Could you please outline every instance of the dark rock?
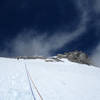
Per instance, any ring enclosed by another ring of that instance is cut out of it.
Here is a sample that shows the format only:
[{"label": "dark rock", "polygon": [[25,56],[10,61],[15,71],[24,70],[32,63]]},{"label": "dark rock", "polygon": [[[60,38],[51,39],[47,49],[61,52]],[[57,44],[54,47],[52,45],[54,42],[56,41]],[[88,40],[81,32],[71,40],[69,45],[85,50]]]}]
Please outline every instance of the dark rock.
[{"label": "dark rock", "polygon": [[54,62],[54,60],[52,59],[47,59],[44,61],[49,62]]},{"label": "dark rock", "polygon": [[59,54],[56,56],[59,58],[67,58],[67,55]]},{"label": "dark rock", "polygon": [[19,56],[15,58],[19,59],[47,59],[45,57],[39,56]]},{"label": "dark rock", "polygon": [[60,54],[57,55],[58,58],[66,58],[71,61],[74,62],[81,63],[82,64],[86,64],[90,65],[90,61],[87,55],[88,54],[86,54],[81,51],[73,51],[71,52],[66,53],[65,51],[64,55]]}]

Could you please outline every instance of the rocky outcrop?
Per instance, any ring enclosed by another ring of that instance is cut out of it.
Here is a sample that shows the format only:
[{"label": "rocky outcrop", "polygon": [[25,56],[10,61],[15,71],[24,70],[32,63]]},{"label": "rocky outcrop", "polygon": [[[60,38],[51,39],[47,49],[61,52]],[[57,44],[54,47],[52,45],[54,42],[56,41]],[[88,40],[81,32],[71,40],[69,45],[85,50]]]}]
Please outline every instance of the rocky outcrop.
[{"label": "rocky outcrop", "polygon": [[87,55],[88,54],[86,54],[81,51],[74,51],[70,52],[62,54],[58,54],[57,57],[60,58],[66,58],[71,61],[74,62],[81,63],[82,64],[86,64],[90,65],[90,61]]},{"label": "rocky outcrop", "polygon": [[19,56],[15,58],[20,59],[42,59],[46,61],[47,62],[64,62],[60,59],[65,58],[73,62],[81,63],[82,64],[86,64],[90,65],[91,64],[89,59],[87,55],[88,54],[86,54],[81,51],[73,51],[71,52],[66,52],[63,54],[59,54],[55,57],[52,57],[48,58],[41,56]]},{"label": "rocky outcrop", "polygon": [[41,56],[19,56],[15,58],[19,59],[47,59],[45,57]]},{"label": "rocky outcrop", "polygon": [[63,62],[63,61],[56,57],[56,58],[53,57],[51,58],[48,59],[48,58],[44,61],[49,62]]}]

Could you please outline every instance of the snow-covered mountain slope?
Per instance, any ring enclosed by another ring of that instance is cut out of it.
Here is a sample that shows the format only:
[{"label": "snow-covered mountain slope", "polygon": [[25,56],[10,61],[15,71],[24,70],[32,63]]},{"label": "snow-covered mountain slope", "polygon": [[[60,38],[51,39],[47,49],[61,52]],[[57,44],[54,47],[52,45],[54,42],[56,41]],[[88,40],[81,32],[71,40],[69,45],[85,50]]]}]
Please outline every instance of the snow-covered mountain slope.
[{"label": "snow-covered mountain slope", "polygon": [[[18,59],[0,58],[0,100],[34,100],[32,95],[32,91],[35,97],[35,100],[41,100],[36,89],[37,87],[38,90],[43,99],[44,100],[100,100],[100,69],[96,67],[90,66],[83,64],[79,64],[72,62],[71,62],[66,59],[62,59],[63,62],[45,62],[45,60],[37,59],[32,60],[22,59],[16,60]],[[26,70],[25,69],[25,64],[26,66],[32,79],[32,81],[30,79],[32,90],[31,90],[28,79]],[[33,80],[34,83],[36,87],[36,88],[35,88],[33,84],[32,83]]]}]

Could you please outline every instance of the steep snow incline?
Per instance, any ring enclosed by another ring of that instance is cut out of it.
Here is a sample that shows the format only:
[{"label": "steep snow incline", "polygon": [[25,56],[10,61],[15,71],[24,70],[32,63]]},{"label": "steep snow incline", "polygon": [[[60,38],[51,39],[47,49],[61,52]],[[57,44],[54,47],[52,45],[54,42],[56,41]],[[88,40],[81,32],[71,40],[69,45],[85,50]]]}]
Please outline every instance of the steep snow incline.
[{"label": "steep snow incline", "polygon": [[1,57],[0,62],[0,100],[32,100],[32,98],[31,94],[27,80],[27,77],[26,76],[24,67],[23,63],[19,63],[17,60],[9,59],[4,59],[4,58],[2,59]]},{"label": "steep snow incline", "polygon": [[[43,98],[43,100],[100,100],[100,69],[92,66],[88,66],[86,65],[69,62],[68,60],[63,59],[64,62],[46,62],[43,60],[20,60],[12,59],[0,58],[0,100],[33,100],[29,85],[25,69],[25,63],[26,65],[28,70],[39,92]],[[38,94],[33,85],[32,83],[33,90],[36,100],[41,100],[38,95]]]}]

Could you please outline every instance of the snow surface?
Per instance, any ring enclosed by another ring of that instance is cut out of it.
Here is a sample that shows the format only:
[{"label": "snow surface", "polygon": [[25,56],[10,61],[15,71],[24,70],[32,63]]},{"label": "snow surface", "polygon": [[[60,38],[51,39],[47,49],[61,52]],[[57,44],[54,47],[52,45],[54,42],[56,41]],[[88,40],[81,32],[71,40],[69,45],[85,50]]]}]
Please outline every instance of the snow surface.
[{"label": "snow surface", "polygon": [[[25,68],[25,63],[26,65],[28,70],[38,90],[43,98],[43,100],[100,100],[100,68],[95,67],[86,65],[84,64],[79,64],[71,62],[66,59],[62,59],[63,62],[45,62],[45,60],[38,59],[36,60],[27,60],[19,59],[21,60],[6,58],[0,58],[0,100],[33,100],[32,94],[30,89],[28,80]],[[31,84],[36,100],[41,100],[39,96],[32,83]]]}]

